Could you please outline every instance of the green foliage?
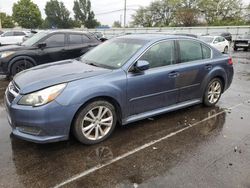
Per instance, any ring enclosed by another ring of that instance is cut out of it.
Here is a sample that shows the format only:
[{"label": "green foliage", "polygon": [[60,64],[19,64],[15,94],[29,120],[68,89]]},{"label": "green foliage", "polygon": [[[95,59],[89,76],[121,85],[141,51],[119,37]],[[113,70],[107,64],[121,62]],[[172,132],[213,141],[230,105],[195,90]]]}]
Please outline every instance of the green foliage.
[{"label": "green foliage", "polygon": [[247,18],[249,18],[249,14],[244,17],[242,6],[242,0],[157,0],[152,2],[149,6],[145,7],[140,7],[132,17],[133,20],[132,25],[135,26],[152,27],[177,26],[184,26],[209,25],[231,25],[238,24],[242,25],[247,23]]},{"label": "green foliage", "polygon": [[118,21],[114,21],[113,26],[111,27],[117,28],[121,28],[121,23]]},{"label": "green foliage", "polygon": [[2,26],[2,28],[13,28],[15,25],[13,20],[11,16],[10,16],[5,13],[1,12],[0,15],[1,22]]},{"label": "green foliage", "polygon": [[63,2],[59,2],[56,0],[51,0],[47,2],[45,8],[45,12],[47,16],[45,26],[47,26],[50,28],[54,27],[55,28],[71,28],[74,26],[74,22],[73,21],[70,17],[70,13],[66,7],[65,6]]},{"label": "green foliage", "polygon": [[136,14],[132,15],[132,19],[133,19],[132,25],[136,27],[136,26],[151,27],[153,26],[153,20],[151,19],[152,17],[150,12],[149,7],[140,7],[136,12]]},{"label": "green foliage", "polygon": [[91,9],[91,4],[90,0],[75,0],[73,9],[75,16],[75,20],[79,22],[85,26],[87,28],[94,28],[100,25],[100,23],[95,19],[95,15],[93,11]]},{"label": "green foliage", "polygon": [[18,25],[24,28],[36,28],[42,23],[41,14],[41,13],[37,5],[35,4],[30,0],[19,0],[16,4],[15,2],[12,8],[13,13],[12,16],[14,20],[18,23]]},{"label": "green foliage", "polygon": [[221,23],[223,25],[224,25],[225,21],[229,21],[231,23],[235,22],[236,23],[241,20],[242,9],[241,11],[242,4],[241,0],[200,0],[199,5],[199,7],[201,11],[205,17],[207,24],[212,25],[217,25]]}]

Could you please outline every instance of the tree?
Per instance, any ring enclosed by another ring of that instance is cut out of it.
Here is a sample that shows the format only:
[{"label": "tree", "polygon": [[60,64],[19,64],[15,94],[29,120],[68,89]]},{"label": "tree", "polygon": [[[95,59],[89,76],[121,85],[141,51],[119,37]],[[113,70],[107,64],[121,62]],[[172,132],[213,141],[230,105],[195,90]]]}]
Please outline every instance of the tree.
[{"label": "tree", "polygon": [[175,19],[176,25],[191,26],[197,25],[198,24],[199,8],[199,4],[200,0],[180,0],[179,3],[179,5],[176,11],[175,12]]},{"label": "tree", "polygon": [[157,0],[153,2],[147,7],[140,7],[136,12],[136,14],[132,15],[133,21],[133,25],[137,26],[150,27],[155,26],[153,27],[158,27],[169,26],[173,20],[175,12],[180,5],[180,0]]},{"label": "tree", "polygon": [[191,8],[179,8],[176,13],[175,16],[176,21],[177,25],[182,25],[188,27],[188,26],[192,26],[197,25],[198,21],[197,19],[198,13],[199,12],[195,9]]},{"label": "tree", "polygon": [[151,27],[153,26],[153,22],[151,13],[148,7],[140,7],[132,17],[133,21],[132,20],[132,25],[135,26]]},{"label": "tree", "polygon": [[111,27],[117,28],[121,28],[121,23],[118,21],[114,21],[113,26]]},{"label": "tree", "polygon": [[91,4],[90,0],[75,0],[74,3],[73,9],[75,16],[75,20],[80,22],[87,28],[93,28],[98,26],[101,24],[95,19],[95,15],[94,13],[91,9]]},{"label": "tree", "polygon": [[12,17],[3,12],[0,13],[0,17],[1,23],[3,28],[13,28],[15,25],[13,20]]},{"label": "tree", "polygon": [[35,4],[30,0],[19,0],[16,4],[15,2],[12,8],[13,13],[12,16],[14,20],[18,23],[18,25],[24,28],[36,28],[42,23],[41,14],[41,13],[37,5]]},{"label": "tree", "polygon": [[70,13],[66,7],[65,6],[63,2],[59,2],[56,0],[51,0],[47,2],[45,8],[45,13],[47,17],[46,19],[49,27],[52,28],[52,27],[57,28],[72,28],[74,24],[73,25],[73,21],[70,17]]},{"label": "tree", "polygon": [[204,16],[205,20],[206,20],[207,24],[212,25],[216,25],[221,22],[225,22],[226,25],[227,20],[228,21],[232,22],[239,21],[242,19],[241,16],[242,12],[241,9],[242,5],[242,1],[240,0],[200,0],[199,4],[199,8]]}]

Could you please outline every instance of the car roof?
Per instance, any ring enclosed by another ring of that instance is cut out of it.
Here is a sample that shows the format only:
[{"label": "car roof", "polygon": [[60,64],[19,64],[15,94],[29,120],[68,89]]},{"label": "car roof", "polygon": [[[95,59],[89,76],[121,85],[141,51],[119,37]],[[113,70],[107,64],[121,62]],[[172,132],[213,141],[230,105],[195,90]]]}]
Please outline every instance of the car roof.
[{"label": "car roof", "polygon": [[66,30],[61,29],[57,30],[45,30],[41,31],[44,32],[48,34],[53,33],[69,33],[84,34],[88,34],[88,32],[84,31],[80,31],[70,30]]},{"label": "car roof", "polygon": [[130,35],[125,35],[117,37],[117,38],[128,39],[142,40],[149,41],[155,41],[167,39],[191,39],[195,40],[197,38],[191,37],[178,35],[164,34],[132,34]]},{"label": "car roof", "polygon": [[214,38],[218,37],[222,37],[224,36],[211,35],[204,35],[206,36],[201,36],[201,37]]}]

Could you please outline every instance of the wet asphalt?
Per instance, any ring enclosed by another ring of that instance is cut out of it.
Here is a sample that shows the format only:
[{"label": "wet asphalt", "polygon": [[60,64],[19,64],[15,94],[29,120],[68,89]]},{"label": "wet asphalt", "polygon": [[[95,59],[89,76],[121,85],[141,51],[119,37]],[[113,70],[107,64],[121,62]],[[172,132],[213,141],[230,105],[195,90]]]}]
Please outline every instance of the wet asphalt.
[{"label": "wet asphalt", "polygon": [[4,78],[0,78],[0,187],[75,187],[112,187],[121,188],[144,187],[227,187],[250,187],[250,51],[232,53],[235,70],[234,80],[230,88],[225,92],[216,106],[210,108],[199,105],[134,123],[123,127],[117,127],[111,138],[97,145],[91,146],[80,145],[73,137],[69,141],[40,145],[20,140],[11,135],[11,131],[3,104],[4,91],[8,83]]}]

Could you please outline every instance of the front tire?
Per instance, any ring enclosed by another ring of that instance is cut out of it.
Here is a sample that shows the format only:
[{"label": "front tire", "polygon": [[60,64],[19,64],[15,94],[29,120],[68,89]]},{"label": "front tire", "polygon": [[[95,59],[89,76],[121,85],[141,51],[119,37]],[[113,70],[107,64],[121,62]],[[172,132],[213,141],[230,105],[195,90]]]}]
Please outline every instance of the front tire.
[{"label": "front tire", "polygon": [[14,76],[18,73],[22,71],[30,68],[34,66],[30,61],[26,60],[16,60],[18,61],[14,62],[12,66],[11,65],[10,76],[14,77],[12,76]]},{"label": "front tire", "polygon": [[113,131],[116,125],[117,121],[117,117],[115,107],[110,103],[106,101],[100,101],[95,101],[91,103],[90,103],[82,109],[80,111],[77,115],[75,121],[73,125],[73,132],[78,141],[79,141],[84,144],[90,145],[92,144],[96,144],[103,141],[109,137]]},{"label": "front tire", "polygon": [[208,85],[205,91],[204,96],[203,103],[207,106],[214,106],[219,100],[221,96],[223,89],[222,81],[218,78],[215,78],[211,80]]}]

